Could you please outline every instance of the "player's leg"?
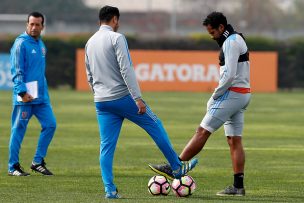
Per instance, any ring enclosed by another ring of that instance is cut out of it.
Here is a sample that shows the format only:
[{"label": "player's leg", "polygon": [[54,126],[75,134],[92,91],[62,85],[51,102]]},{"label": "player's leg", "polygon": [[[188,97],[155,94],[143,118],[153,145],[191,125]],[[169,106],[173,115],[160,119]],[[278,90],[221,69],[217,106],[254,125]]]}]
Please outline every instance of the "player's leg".
[{"label": "player's leg", "polygon": [[[139,126],[145,130],[149,134],[170,164],[173,170],[173,174],[169,174],[168,178],[172,179],[172,175],[178,177],[194,168],[198,160],[194,159],[189,162],[181,162],[178,157],[172,146],[166,130],[165,130],[161,121],[151,110],[147,104],[146,107],[146,113],[142,114],[138,114],[138,109],[133,99],[129,96],[124,98],[121,102],[123,102],[124,112],[124,117],[125,117]],[[166,176],[168,174],[162,174]]]},{"label": "player's leg", "polygon": [[[224,119],[228,116],[222,107],[224,102],[225,103],[227,99],[227,97],[229,92],[227,91],[224,95],[217,100],[213,100],[212,98],[208,101],[207,108],[207,112],[200,125],[197,129],[196,132],[181,153],[179,158],[182,160],[189,160],[201,151],[208,139],[211,134],[212,133],[216,130],[223,125],[224,121],[222,119]],[[149,167],[154,171],[170,171],[170,167],[166,164],[160,164],[158,165],[154,164],[150,164]]]},{"label": "player's leg", "polygon": [[242,139],[241,135],[237,135],[239,136],[231,136],[233,137],[228,136],[227,139],[228,145],[229,143],[231,157],[234,174],[244,173],[245,158],[245,154],[242,143]]},{"label": "player's leg", "polygon": [[[230,148],[230,152],[232,164],[234,175],[234,181],[233,185],[227,187],[223,190],[217,193],[217,195],[222,196],[228,196],[232,195],[243,196],[245,195],[244,182],[244,174],[245,158],[245,154],[242,143],[242,139],[241,132],[242,134],[243,123],[233,122],[232,121],[233,119],[227,121],[224,126],[228,144]],[[233,117],[242,117],[239,113]]]},{"label": "player's leg", "polygon": [[8,167],[9,175],[20,176],[26,176],[30,174],[25,172],[21,169],[19,162],[19,155],[20,149],[26,130],[29,121],[32,115],[31,105],[14,105],[13,108],[11,120],[11,133],[9,145],[9,154]]},{"label": "player's leg", "polygon": [[232,163],[234,175],[234,187],[239,188],[243,188],[244,169],[245,163],[245,154],[242,143],[242,136],[244,121],[244,109],[242,109],[234,115],[225,123],[224,127],[226,136],[227,136],[227,141],[230,148],[230,152]]},{"label": "player's leg", "polygon": [[48,148],[53,138],[56,128],[56,121],[52,108],[50,104],[39,104],[37,105],[33,105],[33,113],[37,118],[40,123],[42,129],[39,138],[35,155],[34,156],[33,161],[31,167],[31,169],[44,175],[53,175],[53,173],[48,170],[45,165],[44,159],[47,153]]},{"label": "player's leg", "polygon": [[[232,93],[235,94],[232,98],[238,98],[238,102],[240,110],[236,111],[236,113],[231,116],[224,124],[225,134],[226,135],[228,144],[230,148],[230,152],[232,163],[234,175],[234,184],[231,186],[229,186],[222,191],[218,192],[217,195],[223,196],[230,195],[234,195],[241,196],[245,195],[244,182],[244,174],[245,158],[245,154],[242,143],[242,136],[244,121],[244,112],[246,107],[249,103],[250,99],[250,94],[245,94]],[[237,104],[235,101],[235,108],[237,108]],[[232,107],[233,109],[233,104]]]},{"label": "player's leg", "polygon": [[99,127],[100,135],[100,166],[102,178],[104,185],[106,194],[106,198],[120,198],[117,192],[117,188],[113,181],[113,164],[114,154],[119,135],[123,121],[123,117],[117,115],[108,111],[109,108],[115,107],[115,103],[111,102],[96,102],[96,107],[97,119]]},{"label": "player's leg", "polygon": [[168,161],[172,167],[173,171],[179,168],[181,164],[179,159],[171,144],[169,137],[160,119],[153,113],[149,107],[149,106],[145,107],[147,108],[146,113],[143,115],[139,115],[133,114],[136,116],[128,117],[128,118],[141,127],[149,134]]},{"label": "player's leg", "polygon": [[193,136],[187,144],[180,155],[181,160],[188,160],[195,156],[196,155],[202,150],[206,143],[210,135],[224,124],[225,119],[227,119],[227,116],[232,112],[227,112],[224,108],[226,102],[229,94],[229,90],[225,94],[216,100],[213,100],[213,98],[210,98],[207,104],[207,112],[202,121],[200,125]]},{"label": "player's leg", "polygon": [[195,133],[183,150],[179,157],[180,157],[181,160],[189,160],[196,155],[202,150],[211,134],[216,130],[222,126],[224,122],[213,115],[207,113],[203,119],[200,125],[197,129]]},{"label": "player's leg", "polygon": [[186,161],[190,160],[191,159],[195,156],[201,151],[208,139],[211,134],[212,133],[200,126],[199,126],[193,136],[184,148],[179,156],[181,160]]}]

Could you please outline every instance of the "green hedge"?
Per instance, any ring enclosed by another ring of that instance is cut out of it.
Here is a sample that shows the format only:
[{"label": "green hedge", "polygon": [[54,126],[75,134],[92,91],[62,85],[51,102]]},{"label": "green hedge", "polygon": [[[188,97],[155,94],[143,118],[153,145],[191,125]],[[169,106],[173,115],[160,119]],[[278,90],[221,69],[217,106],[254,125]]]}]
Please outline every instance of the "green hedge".
[{"label": "green hedge", "polygon": [[[304,38],[295,38],[282,41],[263,37],[253,36],[248,36],[246,39],[248,46],[251,51],[277,51],[279,56],[278,67],[278,84],[279,88],[304,88]],[[46,36],[43,38],[48,50],[47,57],[47,78],[50,87],[57,88],[62,86],[66,86],[71,88],[75,88],[75,49],[84,47],[89,35],[74,35],[72,36]],[[199,34],[195,34],[188,37],[178,38],[178,37],[154,39],[145,39],[134,36],[128,36],[129,49],[176,50],[218,50],[218,45],[207,35]],[[13,43],[15,36],[9,36],[4,39],[0,39],[0,52],[6,52],[8,53]]]}]

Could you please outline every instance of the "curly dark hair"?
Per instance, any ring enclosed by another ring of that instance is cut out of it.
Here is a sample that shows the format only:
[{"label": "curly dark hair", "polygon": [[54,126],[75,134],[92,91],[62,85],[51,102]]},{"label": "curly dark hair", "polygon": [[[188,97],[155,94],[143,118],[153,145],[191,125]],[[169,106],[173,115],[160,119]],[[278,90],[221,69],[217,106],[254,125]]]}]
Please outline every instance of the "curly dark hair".
[{"label": "curly dark hair", "polygon": [[215,12],[210,13],[203,22],[203,25],[206,26],[210,25],[213,28],[218,28],[220,24],[224,25],[225,28],[227,25],[227,20],[225,16],[224,17],[223,13],[214,11]]}]

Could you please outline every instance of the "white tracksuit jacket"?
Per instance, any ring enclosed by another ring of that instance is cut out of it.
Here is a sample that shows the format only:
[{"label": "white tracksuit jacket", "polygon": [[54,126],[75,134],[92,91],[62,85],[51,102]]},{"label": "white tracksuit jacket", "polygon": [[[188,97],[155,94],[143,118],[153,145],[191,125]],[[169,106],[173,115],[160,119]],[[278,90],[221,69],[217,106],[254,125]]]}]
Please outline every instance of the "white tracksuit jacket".
[{"label": "white tracksuit jacket", "polygon": [[85,48],[85,59],[87,78],[90,85],[94,93],[94,102],[110,101],[118,99],[130,94],[134,100],[135,100],[141,97],[141,93],[136,77],[129,52],[127,43],[124,35],[113,31],[111,27],[107,25],[101,25],[100,28],[88,41]]}]

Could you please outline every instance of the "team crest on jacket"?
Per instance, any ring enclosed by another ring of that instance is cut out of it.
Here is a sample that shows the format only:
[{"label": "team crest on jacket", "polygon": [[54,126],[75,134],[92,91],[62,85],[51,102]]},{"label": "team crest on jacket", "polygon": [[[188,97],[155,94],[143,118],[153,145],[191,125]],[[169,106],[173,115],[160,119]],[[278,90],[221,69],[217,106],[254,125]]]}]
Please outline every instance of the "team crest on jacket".
[{"label": "team crest on jacket", "polygon": [[43,57],[44,56],[46,55],[46,50],[43,46],[41,49]]},{"label": "team crest on jacket", "polygon": [[29,113],[25,111],[21,113],[21,115],[22,119],[27,119],[28,114]]}]

